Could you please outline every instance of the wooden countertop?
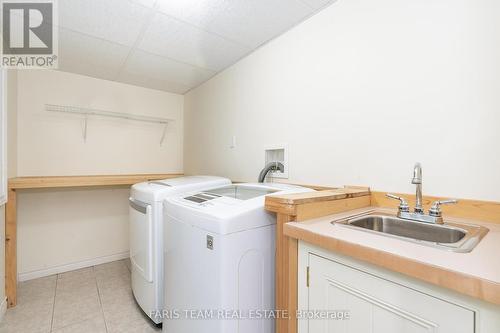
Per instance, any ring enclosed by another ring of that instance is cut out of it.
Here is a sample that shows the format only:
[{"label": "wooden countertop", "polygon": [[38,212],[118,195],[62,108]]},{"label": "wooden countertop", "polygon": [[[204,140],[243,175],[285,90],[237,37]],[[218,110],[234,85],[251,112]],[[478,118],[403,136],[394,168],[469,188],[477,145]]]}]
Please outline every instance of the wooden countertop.
[{"label": "wooden countertop", "polygon": [[496,304],[500,304],[500,262],[497,257],[500,252],[500,225],[453,218],[445,219],[450,222],[462,223],[466,222],[480,224],[488,228],[489,232],[471,253],[457,253],[421,245],[393,238],[343,227],[338,225],[332,225],[331,221],[348,217],[362,213],[374,211],[390,212],[395,213],[392,209],[373,207],[368,207],[300,222],[291,222],[284,224],[283,231],[286,236],[307,242],[338,253],[345,255],[442,287],[447,288],[466,295]]},{"label": "wooden countertop", "polygon": [[49,176],[19,177],[8,179],[8,185],[9,189],[24,189],[47,188],[78,187],[110,186],[131,185],[145,181],[165,179],[183,176],[183,174],[134,174],[130,175],[97,175],[75,176]]},{"label": "wooden countertop", "polygon": [[271,195],[266,198],[266,203],[282,204],[293,205],[297,205],[309,203],[344,199],[370,195],[370,190],[367,188],[360,188],[347,187],[343,188],[337,188],[314,192],[300,193],[279,195],[275,196]]},{"label": "wooden countertop", "polygon": [[294,216],[294,220],[300,221],[330,214],[351,209],[370,205],[370,189],[366,187],[346,187],[342,188],[337,188],[314,192],[280,195],[271,195],[267,196],[265,205],[267,210],[272,212]]}]

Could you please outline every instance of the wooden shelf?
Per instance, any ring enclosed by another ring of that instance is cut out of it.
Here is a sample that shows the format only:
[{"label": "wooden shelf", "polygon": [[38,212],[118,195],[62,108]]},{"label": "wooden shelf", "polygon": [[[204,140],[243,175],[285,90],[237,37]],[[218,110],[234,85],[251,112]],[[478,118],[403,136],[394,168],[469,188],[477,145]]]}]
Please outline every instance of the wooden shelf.
[{"label": "wooden shelf", "polygon": [[8,180],[8,185],[9,189],[25,189],[48,188],[86,187],[107,186],[133,185],[133,184],[145,181],[165,179],[174,178],[182,176],[184,174],[136,174],[132,175],[100,175],[78,176],[56,176],[22,177],[12,178]]},{"label": "wooden shelf", "polygon": [[6,205],[5,216],[5,290],[9,308],[15,306],[17,302],[17,194],[17,190],[28,189],[55,188],[98,187],[115,186],[130,186],[136,183],[147,181],[174,178],[182,176],[182,174],[135,174],[131,175],[99,175],[77,176],[20,177],[8,179],[8,201]]}]

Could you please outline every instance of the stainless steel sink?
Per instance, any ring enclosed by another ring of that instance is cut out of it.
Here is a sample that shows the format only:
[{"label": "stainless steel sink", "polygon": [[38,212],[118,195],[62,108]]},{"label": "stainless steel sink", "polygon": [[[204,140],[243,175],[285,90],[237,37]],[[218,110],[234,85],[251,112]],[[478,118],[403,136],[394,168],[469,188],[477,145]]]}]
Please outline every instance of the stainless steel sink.
[{"label": "stainless steel sink", "polygon": [[351,228],[397,238],[426,245],[453,251],[458,252],[470,252],[489,231],[487,228],[477,225],[448,223],[444,224],[434,224],[403,219],[389,214],[378,213],[360,216],[350,219],[332,222],[332,223]]}]

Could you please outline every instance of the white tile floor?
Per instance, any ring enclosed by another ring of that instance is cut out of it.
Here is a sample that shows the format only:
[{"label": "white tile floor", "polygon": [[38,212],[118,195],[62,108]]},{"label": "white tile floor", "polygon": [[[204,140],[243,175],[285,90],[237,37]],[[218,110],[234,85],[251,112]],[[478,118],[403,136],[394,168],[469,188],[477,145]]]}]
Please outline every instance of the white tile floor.
[{"label": "white tile floor", "polygon": [[4,319],[0,324],[1,333],[90,333],[139,333],[160,332],[142,312],[135,302],[130,285],[130,264],[127,259],[110,263],[19,283],[18,288],[18,305],[14,308],[7,311]]}]

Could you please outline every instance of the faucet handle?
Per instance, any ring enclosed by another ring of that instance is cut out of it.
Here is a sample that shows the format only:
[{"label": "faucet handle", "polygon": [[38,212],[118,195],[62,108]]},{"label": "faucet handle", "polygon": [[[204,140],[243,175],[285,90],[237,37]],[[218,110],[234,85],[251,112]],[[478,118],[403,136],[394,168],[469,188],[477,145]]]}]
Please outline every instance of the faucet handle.
[{"label": "faucet handle", "polygon": [[449,199],[447,200],[439,200],[434,202],[431,207],[429,211],[429,215],[435,217],[440,217],[442,216],[441,205],[450,204],[454,204],[458,203],[458,200],[454,199]]},{"label": "faucet handle", "polygon": [[386,197],[400,201],[400,204],[398,208],[399,210],[399,212],[409,212],[409,206],[406,200],[406,199],[403,198],[395,195],[393,194],[388,194],[390,193],[386,194]]}]

